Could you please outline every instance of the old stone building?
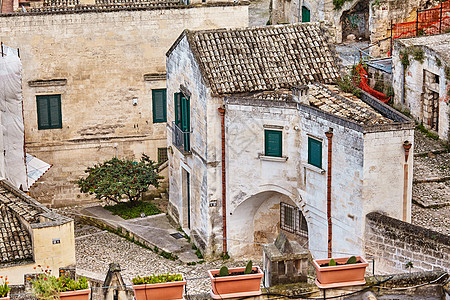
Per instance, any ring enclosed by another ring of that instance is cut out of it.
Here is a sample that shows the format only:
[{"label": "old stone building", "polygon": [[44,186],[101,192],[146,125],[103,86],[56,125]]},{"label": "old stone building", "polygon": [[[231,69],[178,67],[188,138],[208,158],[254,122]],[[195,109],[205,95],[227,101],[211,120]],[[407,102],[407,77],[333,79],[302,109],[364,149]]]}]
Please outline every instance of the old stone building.
[{"label": "old stone building", "polygon": [[29,12],[0,15],[0,38],[5,42],[20,49],[23,66],[23,86],[26,151],[53,166],[31,189],[31,195],[41,202],[57,206],[72,204],[92,199],[81,194],[75,184],[77,179],[84,174],[86,167],[113,157],[139,158],[144,152],[153,160],[163,162],[166,158],[166,112],[165,53],[184,28],[196,29],[241,26],[248,26],[248,3],[207,3],[184,5],[174,1],[165,1],[142,3],[102,4],[99,0],[98,5],[84,6],[41,7]]},{"label": "old stone building", "polygon": [[283,23],[310,22],[324,21],[329,28],[333,41],[339,43],[346,41],[348,36],[358,39],[370,40],[373,43],[383,41],[376,46],[370,49],[372,56],[386,56],[390,48],[390,40],[384,40],[392,35],[391,24],[396,23],[416,20],[417,9],[423,9],[428,8],[439,2],[435,1],[415,0],[401,1],[379,0],[355,0],[341,1],[323,0],[319,1],[301,0],[271,0],[271,12],[272,24]]},{"label": "old stone building", "polygon": [[2,275],[7,277],[11,284],[24,284],[24,274],[37,273],[34,269],[37,265],[46,266],[52,271],[54,275],[58,275],[59,268],[64,267],[75,266],[75,253],[74,220],[53,212],[13,186],[5,180],[0,180],[0,187],[0,270]]},{"label": "old stone building", "polygon": [[450,33],[438,35],[395,40],[393,54],[393,88],[395,93],[394,100],[395,105],[410,112],[418,122],[422,123],[426,128],[433,131],[438,134],[440,138],[450,141],[450,110],[449,106],[450,94]]},{"label": "old stone building", "polygon": [[22,109],[21,74],[21,65],[17,50],[2,45],[0,60],[0,105],[1,109],[0,118],[0,216],[0,272],[2,276],[7,276],[11,284],[19,284],[23,283],[25,273],[33,273],[33,268],[38,264],[48,266],[57,273],[59,267],[73,266],[75,262],[74,224],[72,219],[54,213],[40,204],[20,190],[27,188],[27,179],[25,163]]},{"label": "old stone building", "polygon": [[335,85],[309,84],[315,82],[331,84],[338,76],[332,57],[316,23],[225,30],[185,31],[167,53],[168,127],[170,194],[169,212],[193,238],[195,242],[208,257],[227,251],[232,255],[261,255],[260,243],[273,242],[280,230],[285,231],[290,238],[309,248],[315,257],[326,257],[328,251],[335,253],[363,253],[365,215],[373,211],[380,211],[395,218],[410,221],[412,157],[407,154],[413,142],[413,122],[366,94],[360,99],[348,94],[342,95]]}]

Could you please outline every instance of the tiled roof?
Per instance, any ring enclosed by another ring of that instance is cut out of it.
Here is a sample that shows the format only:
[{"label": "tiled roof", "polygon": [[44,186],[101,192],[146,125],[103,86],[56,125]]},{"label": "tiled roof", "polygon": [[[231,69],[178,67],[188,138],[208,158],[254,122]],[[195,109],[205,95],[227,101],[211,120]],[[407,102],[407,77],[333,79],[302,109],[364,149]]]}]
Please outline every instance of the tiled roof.
[{"label": "tiled roof", "polygon": [[308,100],[310,105],[328,113],[351,120],[360,124],[368,125],[372,125],[393,123],[394,121],[384,116],[378,112],[372,107],[354,95],[340,91],[337,85],[322,85],[315,84],[309,85]]},{"label": "tiled roof", "polygon": [[312,82],[331,83],[339,76],[331,53],[324,39],[318,24],[312,23],[304,23],[302,24],[267,26],[250,28],[232,29],[221,29],[201,31],[187,31],[187,37],[204,75],[212,90],[213,94],[229,94],[289,88],[299,85]]},{"label": "tiled roof", "polygon": [[30,234],[27,229],[23,226],[22,221],[30,224],[39,223],[39,216],[47,211],[45,208],[39,206],[37,202],[33,202],[34,200],[13,186],[5,180],[0,180],[0,264],[10,263],[18,261],[29,260],[33,259],[32,244]]},{"label": "tiled roof", "polygon": [[18,218],[12,210],[5,204],[0,204],[0,264],[15,262],[13,261],[32,260],[33,255],[32,252],[32,245],[29,232],[21,227],[21,224]]}]

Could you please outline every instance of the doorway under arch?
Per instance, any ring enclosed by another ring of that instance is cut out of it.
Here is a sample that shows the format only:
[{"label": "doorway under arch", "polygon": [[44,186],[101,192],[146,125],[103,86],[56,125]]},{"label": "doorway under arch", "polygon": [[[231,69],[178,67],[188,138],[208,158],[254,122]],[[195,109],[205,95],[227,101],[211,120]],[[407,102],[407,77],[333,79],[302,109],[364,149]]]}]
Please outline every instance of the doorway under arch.
[{"label": "doorway under arch", "polygon": [[229,217],[228,224],[229,252],[231,256],[261,257],[262,249],[262,244],[273,243],[281,230],[285,233],[289,240],[293,240],[299,242],[303,247],[308,248],[308,225],[305,217],[300,207],[297,206],[296,202],[286,195],[275,191],[265,191],[249,197],[238,205]]}]

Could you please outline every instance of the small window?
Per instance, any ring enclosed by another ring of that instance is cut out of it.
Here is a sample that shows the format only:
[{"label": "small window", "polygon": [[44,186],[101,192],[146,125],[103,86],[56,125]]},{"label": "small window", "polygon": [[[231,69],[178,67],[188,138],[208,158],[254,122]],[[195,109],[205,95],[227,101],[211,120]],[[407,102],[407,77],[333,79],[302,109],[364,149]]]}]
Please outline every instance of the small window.
[{"label": "small window", "polygon": [[300,236],[307,237],[308,235],[308,228],[306,220],[300,209],[286,203],[280,201],[280,225],[281,229],[289,232],[294,233]]},{"label": "small window", "polygon": [[158,164],[161,164],[167,161],[168,160],[167,147],[163,148],[158,148]]},{"label": "small window", "polygon": [[153,119],[153,123],[162,123],[167,121],[166,106],[166,89],[153,89],[152,91]]},{"label": "small window", "polygon": [[265,156],[270,156],[281,157],[282,155],[282,131],[269,130],[265,130]]},{"label": "small window", "polygon": [[308,164],[310,164],[319,168],[322,168],[322,142],[313,138],[309,137],[308,138]]},{"label": "small window", "polygon": [[36,95],[37,108],[38,130],[48,129],[55,129],[62,128],[61,102],[61,95]]}]

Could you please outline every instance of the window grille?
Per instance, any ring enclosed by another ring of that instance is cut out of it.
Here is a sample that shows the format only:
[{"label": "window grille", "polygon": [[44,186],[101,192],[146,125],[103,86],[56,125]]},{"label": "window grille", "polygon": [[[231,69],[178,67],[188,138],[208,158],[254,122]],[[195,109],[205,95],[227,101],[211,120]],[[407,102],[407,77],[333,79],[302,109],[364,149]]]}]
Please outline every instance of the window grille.
[{"label": "window grille", "polygon": [[158,148],[158,164],[161,164],[167,161],[168,159],[167,147],[163,148]]},{"label": "window grille", "polygon": [[308,229],[306,220],[300,209],[286,203],[282,202],[280,204],[280,228],[289,232],[294,233],[300,236],[307,237],[308,235]]}]

